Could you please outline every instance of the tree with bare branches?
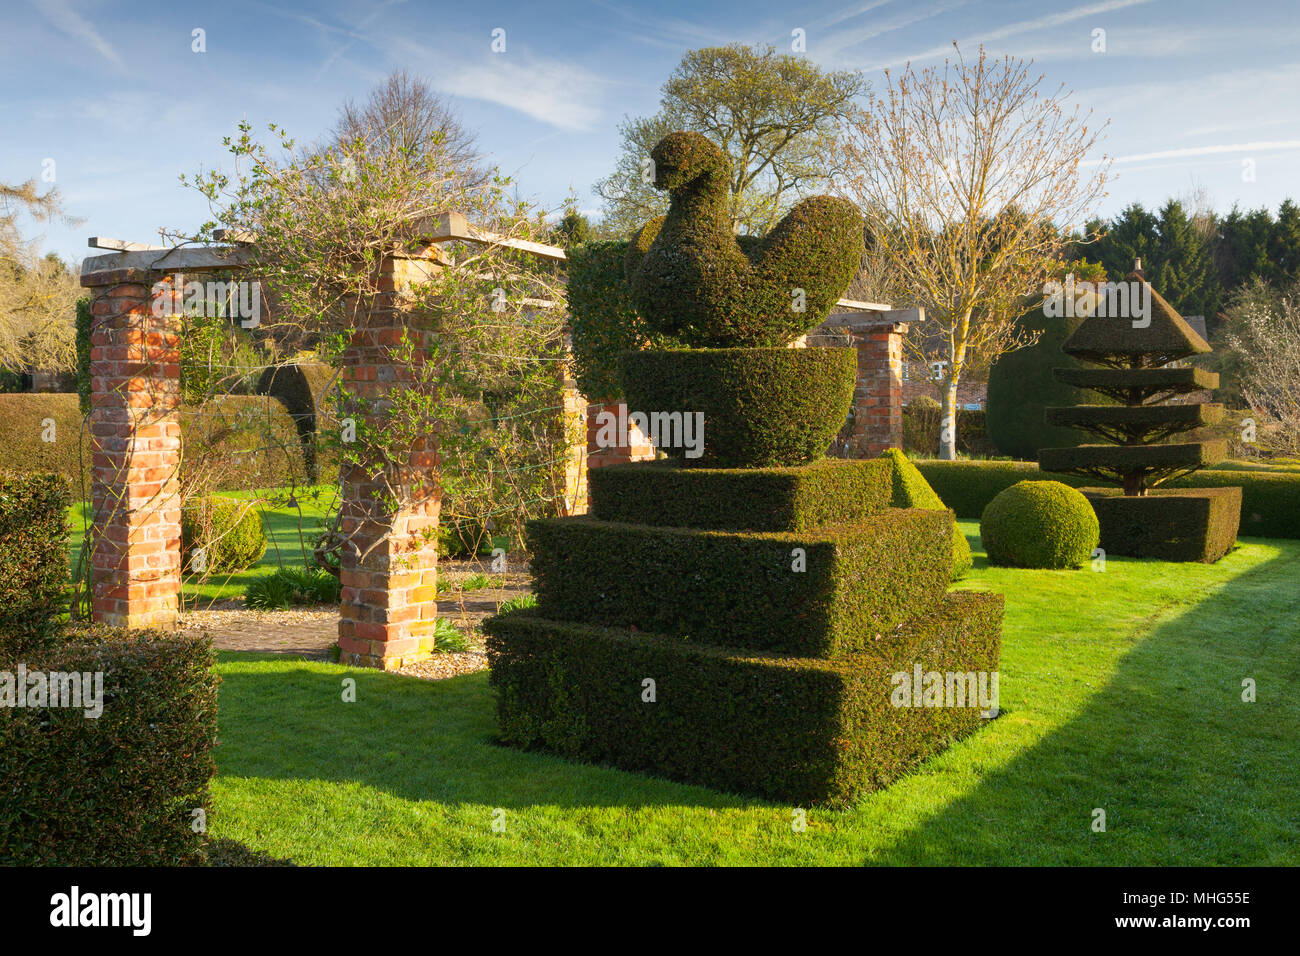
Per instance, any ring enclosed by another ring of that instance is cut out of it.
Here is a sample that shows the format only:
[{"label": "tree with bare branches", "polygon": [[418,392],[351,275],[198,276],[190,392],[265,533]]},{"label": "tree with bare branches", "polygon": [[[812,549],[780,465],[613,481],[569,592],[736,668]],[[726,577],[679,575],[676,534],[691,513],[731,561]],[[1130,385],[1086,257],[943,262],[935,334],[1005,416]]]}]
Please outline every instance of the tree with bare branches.
[{"label": "tree with bare branches", "polygon": [[941,458],[955,459],[957,389],[963,373],[1021,345],[1015,321],[1028,295],[1042,294],[1044,283],[1056,266],[1071,227],[1080,226],[1103,194],[1108,168],[1105,160],[1088,169],[1083,164],[1105,127],[1093,130],[1063,88],[1045,94],[1024,60],[990,60],[981,48],[978,58],[970,63],[958,51],[940,67],[917,72],[909,64],[896,79],[886,70],[886,88],[843,125],[839,146],[845,170],[840,190],[859,204],[867,219],[875,255],[884,259],[905,295],[926,309],[925,338],[940,341],[943,362]]}]

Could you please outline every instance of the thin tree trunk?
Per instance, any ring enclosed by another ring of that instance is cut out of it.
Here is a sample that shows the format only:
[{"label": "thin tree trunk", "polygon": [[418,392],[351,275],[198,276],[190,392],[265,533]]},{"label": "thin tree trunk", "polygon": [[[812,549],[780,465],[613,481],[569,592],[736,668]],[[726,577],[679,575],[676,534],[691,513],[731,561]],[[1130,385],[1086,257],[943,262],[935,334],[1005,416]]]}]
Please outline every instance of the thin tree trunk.
[{"label": "thin tree trunk", "polygon": [[957,379],[951,376],[943,390],[943,397],[941,405],[941,412],[939,458],[943,460],[953,460],[957,458],[956,449],[957,427]]}]

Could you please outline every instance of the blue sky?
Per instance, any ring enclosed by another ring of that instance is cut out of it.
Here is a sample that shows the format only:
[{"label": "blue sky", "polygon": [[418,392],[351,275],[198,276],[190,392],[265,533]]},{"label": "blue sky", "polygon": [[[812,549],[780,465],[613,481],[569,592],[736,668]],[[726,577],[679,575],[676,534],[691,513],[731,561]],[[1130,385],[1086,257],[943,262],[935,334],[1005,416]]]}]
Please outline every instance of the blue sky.
[{"label": "blue sky", "polygon": [[[509,3],[331,0],[303,3],[226,0],[220,4],[97,0],[0,0],[0,178],[12,182],[40,176],[50,161],[70,212],[87,220],[76,227],[42,226],[45,247],[80,260],[90,234],[156,242],[158,226],[192,228],[207,216],[202,200],[177,184],[177,174],[224,162],[220,140],[244,117],[260,129],[273,120],[308,141],[327,129],[345,97],[360,98],[396,66],[415,71],[452,99],[493,160],[518,180],[522,193],[554,207],[573,189],[585,210],[599,208],[590,186],[614,164],[619,119],[655,111],[661,84],[687,49],[730,42],[767,42],[789,50],[792,29],[805,30],[808,56],[828,68],[860,70],[878,86],[883,68],[940,63],[955,39],[970,54],[982,43],[991,54],[1031,57],[1050,85],[1063,84],[1100,119],[1111,119],[1103,150],[1118,160],[1103,215],[1136,200],[1155,206],[1200,184],[1217,207],[1275,205],[1300,193],[1300,8],[1295,0],[874,0],[793,3],[566,0]],[[191,52],[193,29],[206,30],[206,53]],[[505,29],[506,52],[491,52],[492,30]],[[1106,52],[1093,52],[1095,30],[1105,30]]]}]

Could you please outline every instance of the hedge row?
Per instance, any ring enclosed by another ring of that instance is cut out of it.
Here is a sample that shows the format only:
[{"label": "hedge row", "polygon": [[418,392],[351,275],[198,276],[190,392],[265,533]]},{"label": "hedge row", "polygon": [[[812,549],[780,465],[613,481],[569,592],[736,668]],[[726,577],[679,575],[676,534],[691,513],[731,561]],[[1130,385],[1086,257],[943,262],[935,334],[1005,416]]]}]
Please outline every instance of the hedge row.
[{"label": "hedge row", "polygon": [[70,489],[66,478],[53,474],[20,475],[0,472],[0,663],[16,659],[46,644],[51,640],[59,618],[66,606],[66,594],[69,577],[66,513],[70,500]]},{"label": "hedge row", "polygon": [[895,674],[931,673],[986,674],[997,667],[1003,606],[1001,595],[967,592],[948,595],[928,617],[866,644],[865,651],[832,660],[763,657],[744,650],[686,645],[671,637],[546,620],[530,611],[514,612],[485,621],[491,685],[496,689],[501,740],[513,746],[543,748],[566,757],[799,804],[849,805],[862,793],[885,786],[929,756],[979,728],[980,707],[895,707]]},{"label": "hedge row", "polygon": [[[1240,486],[1243,492],[1240,531],[1241,535],[1280,538],[1300,538],[1300,474],[1220,469],[1209,469],[1178,479],[1162,488],[1207,488]],[[927,460],[914,462],[931,486],[959,518],[978,518],[989,501],[1003,489],[1022,480],[1042,478],[1060,481],[1077,488],[1095,484],[1095,479],[1043,472],[1034,463],[1005,461],[947,461]]]},{"label": "hedge row", "polygon": [[600,520],[668,527],[683,527],[715,530],[804,531],[859,520],[882,511],[890,504],[892,468],[886,461],[823,459],[805,466],[761,469],[727,469],[681,468],[665,461],[606,466],[589,471],[591,516]]},{"label": "hedge row", "polygon": [[[182,407],[180,419],[186,459],[181,475],[193,474],[195,463],[205,458],[216,467],[216,489],[235,490],[283,486],[295,480],[301,485],[308,474],[296,424],[277,400],[262,396],[227,396],[198,408]],[[75,494],[90,494],[90,435],[84,426],[77,395],[72,393],[0,394],[0,433],[6,437],[0,445],[0,468],[19,473],[53,472],[70,480]],[[321,473],[328,477],[337,466],[337,454],[323,456]]]},{"label": "hedge row", "polygon": [[854,524],[800,533],[738,533],[649,527],[577,518],[539,519],[528,523],[527,537],[539,613],[555,620],[629,627],[676,635],[694,642],[818,657],[857,649],[867,640],[933,608],[947,589],[952,569],[951,518],[947,512],[892,509]]},{"label": "hedge row", "polygon": [[[905,405],[902,411],[903,447],[906,452],[929,456],[938,453],[942,421],[942,407],[936,400],[922,395]],[[957,411],[957,448],[960,453],[970,455],[987,455],[995,453],[995,449],[987,433],[985,410],[963,409]]]},{"label": "hedge row", "polygon": [[[194,811],[208,807],[208,784],[216,769],[212,757],[217,725],[217,677],[212,673],[215,657],[208,637],[185,637],[147,631],[90,632],[24,660],[28,689],[35,673],[88,674],[91,689],[100,680],[102,714],[92,718],[95,692],[85,692],[87,707],[35,706],[0,708],[0,865],[52,866],[186,865],[202,862],[201,833],[196,831]],[[17,679],[17,664],[3,666]],[[27,703],[39,704],[28,690]]]},{"label": "hedge row", "polygon": [[[888,449],[880,456],[890,464],[892,476],[892,490],[890,506],[896,508],[918,508],[948,512],[948,507],[927,483],[921,473],[903,453],[896,449]],[[972,553],[965,535],[954,520],[952,524],[952,580],[960,580],[971,570],[973,563]]]}]

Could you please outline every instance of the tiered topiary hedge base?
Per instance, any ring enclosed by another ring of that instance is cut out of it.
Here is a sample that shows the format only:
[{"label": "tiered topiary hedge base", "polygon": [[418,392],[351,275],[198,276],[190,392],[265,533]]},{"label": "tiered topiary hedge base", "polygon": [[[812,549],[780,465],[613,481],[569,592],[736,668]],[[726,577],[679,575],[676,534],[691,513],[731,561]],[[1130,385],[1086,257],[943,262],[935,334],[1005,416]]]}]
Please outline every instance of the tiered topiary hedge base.
[{"label": "tiered topiary hedge base", "polygon": [[952,571],[951,512],[889,508],[893,467],[886,461],[820,461],[803,466],[756,469],[684,468],[661,462],[608,467],[590,472],[592,517],[536,520],[527,531],[539,605],[490,619],[485,625],[503,743],[772,799],[843,806],[980,726],[981,706],[894,707],[896,673],[992,673],[998,666],[1003,601],[999,594],[946,593]]},{"label": "tiered topiary hedge base", "polygon": [[1153,489],[1143,497],[1126,497],[1116,488],[1081,488],[1097,514],[1101,530],[1100,547],[1108,553],[1170,561],[1213,563],[1226,554],[1236,543],[1241,515],[1242,488],[1238,487]]}]

